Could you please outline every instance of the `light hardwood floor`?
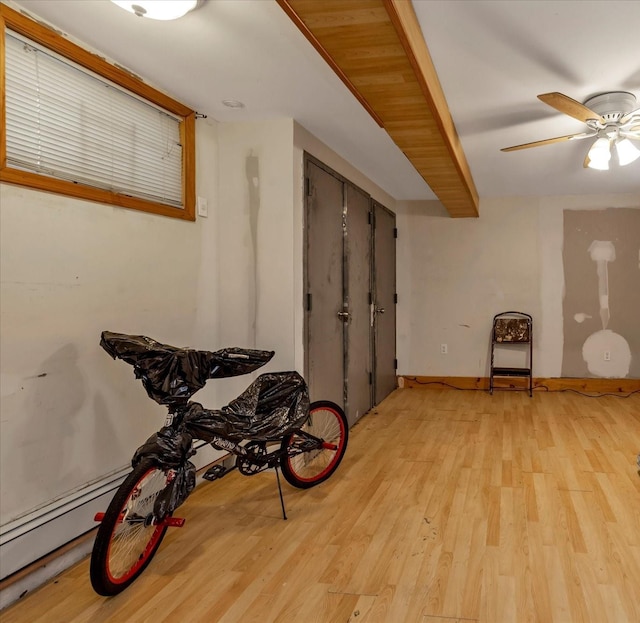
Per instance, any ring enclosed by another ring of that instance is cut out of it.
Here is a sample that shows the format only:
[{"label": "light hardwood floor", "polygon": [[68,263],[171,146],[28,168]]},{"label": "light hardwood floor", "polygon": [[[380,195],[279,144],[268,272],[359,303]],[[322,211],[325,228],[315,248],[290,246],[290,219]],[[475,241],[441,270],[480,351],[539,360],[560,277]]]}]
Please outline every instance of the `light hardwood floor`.
[{"label": "light hardwood floor", "polygon": [[305,492],[283,484],[289,520],[281,519],[274,474],[268,473],[246,478],[236,472],[219,482],[202,484],[177,514],[188,518],[184,529],[172,529],[146,573],[121,595],[107,600],[94,594],[88,580],[88,561],[83,561],[0,615],[2,623],[202,622],[389,623],[527,623],[638,623],[640,619],[640,482],[635,459],[640,449],[640,394],[627,398],[588,398],[569,393],[497,392],[405,389],[398,390],[354,427],[343,464],[328,482]]}]

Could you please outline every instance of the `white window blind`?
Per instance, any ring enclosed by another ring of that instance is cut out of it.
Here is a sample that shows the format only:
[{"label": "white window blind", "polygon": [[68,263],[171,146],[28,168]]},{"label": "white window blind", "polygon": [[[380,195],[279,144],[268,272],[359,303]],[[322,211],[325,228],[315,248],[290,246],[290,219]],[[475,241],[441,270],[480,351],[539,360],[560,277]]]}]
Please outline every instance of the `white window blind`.
[{"label": "white window blind", "polygon": [[182,147],[180,141],[180,119],[141,99],[97,75],[13,32],[6,31],[5,44],[6,143],[7,166],[104,189],[177,207],[182,207]]}]

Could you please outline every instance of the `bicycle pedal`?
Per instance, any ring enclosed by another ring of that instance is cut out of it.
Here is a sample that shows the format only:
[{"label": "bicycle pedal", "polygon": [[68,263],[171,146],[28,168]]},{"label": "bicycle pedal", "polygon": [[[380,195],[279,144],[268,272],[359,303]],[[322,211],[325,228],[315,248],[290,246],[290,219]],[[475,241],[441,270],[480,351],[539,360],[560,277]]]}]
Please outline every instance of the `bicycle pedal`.
[{"label": "bicycle pedal", "polygon": [[186,518],[168,517],[165,522],[168,527],[179,527],[179,528],[183,527],[186,521]]},{"label": "bicycle pedal", "polygon": [[210,468],[202,475],[203,479],[210,481],[213,481],[220,478],[226,474],[229,470],[222,465],[215,465]]}]

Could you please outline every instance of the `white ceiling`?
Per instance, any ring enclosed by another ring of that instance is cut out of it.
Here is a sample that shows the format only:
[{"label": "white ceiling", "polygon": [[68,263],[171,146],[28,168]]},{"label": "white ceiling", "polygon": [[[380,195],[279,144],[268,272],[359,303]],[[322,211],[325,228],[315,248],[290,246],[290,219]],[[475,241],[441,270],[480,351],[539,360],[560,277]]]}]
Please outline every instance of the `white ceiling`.
[{"label": "white ceiling", "polygon": [[[640,192],[640,160],[628,166],[603,172],[581,167],[589,142],[572,141],[509,153],[501,153],[499,148],[583,131],[584,125],[538,101],[535,95],[557,90],[579,101],[608,90],[631,91],[640,100],[640,1],[452,0],[412,0],[417,13],[480,197]],[[206,0],[200,8],[175,22],[163,22],[134,17],[107,0],[21,0],[7,3],[48,21],[72,38],[95,49],[201,113],[219,121],[293,118],[397,199],[436,199],[434,194],[382,129],[374,122],[273,0]],[[222,106],[223,99],[240,99],[246,107],[238,111]]]}]

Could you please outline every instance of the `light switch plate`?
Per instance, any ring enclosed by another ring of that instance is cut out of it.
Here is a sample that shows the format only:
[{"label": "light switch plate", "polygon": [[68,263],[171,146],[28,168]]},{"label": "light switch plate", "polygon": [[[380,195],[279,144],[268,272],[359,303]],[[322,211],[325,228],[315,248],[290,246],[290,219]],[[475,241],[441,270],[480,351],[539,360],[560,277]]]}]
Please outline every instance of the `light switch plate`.
[{"label": "light switch plate", "polygon": [[197,199],[197,208],[198,216],[204,217],[208,217],[208,203],[206,198],[198,196]]}]

